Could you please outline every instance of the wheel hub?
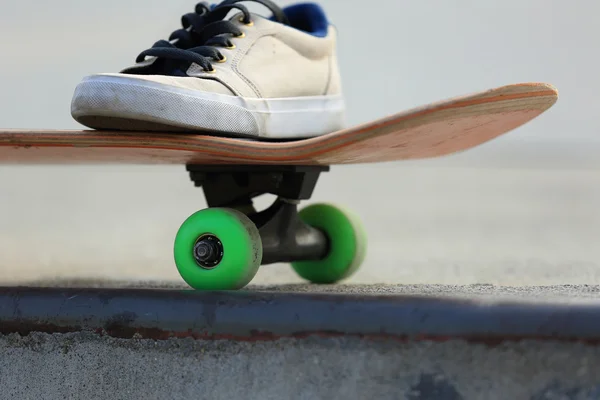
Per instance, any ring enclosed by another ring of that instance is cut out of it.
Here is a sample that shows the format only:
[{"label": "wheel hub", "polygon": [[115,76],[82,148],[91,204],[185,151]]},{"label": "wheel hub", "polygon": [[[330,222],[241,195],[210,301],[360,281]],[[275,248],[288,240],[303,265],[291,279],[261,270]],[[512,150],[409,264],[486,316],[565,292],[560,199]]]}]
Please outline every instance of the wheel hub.
[{"label": "wheel hub", "polygon": [[211,269],[216,267],[221,261],[224,255],[223,246],[220,240],[215,235],[202,235],[197,241],[194,246],[193,253],[195,259],[199,266],[205,269]]}]

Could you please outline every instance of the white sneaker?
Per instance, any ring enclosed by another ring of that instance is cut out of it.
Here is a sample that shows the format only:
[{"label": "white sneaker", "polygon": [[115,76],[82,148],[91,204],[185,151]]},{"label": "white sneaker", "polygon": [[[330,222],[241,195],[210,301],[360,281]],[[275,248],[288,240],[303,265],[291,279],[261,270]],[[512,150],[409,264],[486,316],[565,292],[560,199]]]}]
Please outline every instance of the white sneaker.
[{"label": "white sneaker", "polygon": [[[316,136],[343,128],[344,107],[336,54],[336,31],[328,21],[321,7],[312,3],[298,4],[281,9],[268,0],[245,0],[259,2],[271,10],[274,16],[267,18],[251,13],[240,3],[244,0],[227,0],[211,8],[203,2],[196,6],[196,12],[185,15],[182,20],[184,28],[174,32],[168,41],[162,40],[138,56],[135,65],[118,73],[97,74],[87,77],[76,87],[71,106],[71,113],[74,119],[90,128],[105,129],[159,131],[207,131],[236,136],[277,139],[289,139]],[[232,8],[241,11],[232,17],[226,18]]]}]

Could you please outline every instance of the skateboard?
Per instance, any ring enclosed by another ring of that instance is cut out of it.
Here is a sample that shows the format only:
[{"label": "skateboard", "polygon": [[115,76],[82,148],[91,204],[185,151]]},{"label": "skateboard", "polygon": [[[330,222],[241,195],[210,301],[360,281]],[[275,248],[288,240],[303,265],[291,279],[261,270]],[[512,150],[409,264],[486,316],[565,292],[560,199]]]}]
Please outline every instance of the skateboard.
[{"label": "skateboard", "polygon": [[[445,156],[472,148],[510,131],[537,117],[551,107],[558,100],[558,91],[552,86],[541,82],[509,85],[425,105],[357,126],[313,138],[276,142],[217,136],[206,133],[162,133],[86,130],[0,130],[0,164],[180,164],[185,166],[192,183],[202,188],[208,207],[193,214],[182,223],[175,237],[173,251],[175,264],[184,281],[196,290],[228,290],[241,289],[251,282],[261,265],[285,262],[290,264],[299,276],[313,283],[329,284],[348,278],[357,270],[365,258],[367,239],[358,217],[343,207],[327,203],[310,205],[300,210],[298,203],[310,199],[320,174],[339,164],[363,164]],[[253,198],[263,194],[273,194],[277,198],[268,208],[258,211],[253,204]]]}]

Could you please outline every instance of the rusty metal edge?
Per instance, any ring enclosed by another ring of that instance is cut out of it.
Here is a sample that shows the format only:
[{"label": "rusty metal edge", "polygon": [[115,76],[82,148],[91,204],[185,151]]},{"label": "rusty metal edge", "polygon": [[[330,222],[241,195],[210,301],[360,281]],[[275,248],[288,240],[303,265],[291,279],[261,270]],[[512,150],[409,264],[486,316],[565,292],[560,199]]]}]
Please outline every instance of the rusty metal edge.
[{"label": "rusty metal edge", "polygon": [[371,296],[293,293],[237,292],[197,292],[186,290],[140,289],[79,289],[7,287],[0,289],[0,334],[18,333],[24,335],[34,332],[59,333],[87,331],[118,338],[142,338],[165,340],[170,338],[219,339],[254,341],[270,341],[288,337],[301,338],[311,336],[355,336],[367,339],[391,339],[403,341],[443,341],[457,339],[494,346],[504,342],[528,339],[537,340],[574,341],[594,345],[600,344],[600,302],[577,303],[539,303],[512,301],[497,301],[457,298],[439,298],[402,295],[394,296]]}]

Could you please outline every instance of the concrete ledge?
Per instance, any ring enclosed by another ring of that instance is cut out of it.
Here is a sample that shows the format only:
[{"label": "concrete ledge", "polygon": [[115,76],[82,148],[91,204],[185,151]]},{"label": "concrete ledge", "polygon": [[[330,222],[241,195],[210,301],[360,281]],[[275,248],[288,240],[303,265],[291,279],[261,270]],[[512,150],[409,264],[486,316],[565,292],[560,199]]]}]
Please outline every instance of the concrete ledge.
[{"label": "concrete ledge", "polygon": [[523,300],[471,299],[448,296],[327,294],[251,291],[227,293],[198,293],[187,290],[141,289],[0,288],[0,398],[171,399],[366,399],[532,399],[600,399],[600,301],[588,301],[534,302]]},{"label": "concrete ledge", "polygon": [[357,336],[363,338],[385,338],[416,341],[423,340],[443,341],[453,339],[491,344],[524,339],[566,341],[579,341],[594,345],[600,341],[600,301],[592,300],[567,302],[477,299],[407,295],[370,295],[258,292],[248,291],[234,292],[200,293],[186,290],[137,289],[23,288],[8,287],[0,289],[0,334],[18,333],[24,336],[30,332],[61,333],[88,331],[117,338],[144,338],[158,340],[173,338],[257,340],[274,340],[285,337],[300,338],[312,335],[325,336]]}]

